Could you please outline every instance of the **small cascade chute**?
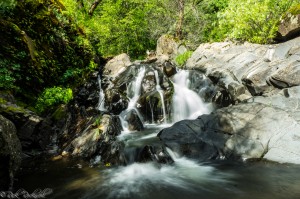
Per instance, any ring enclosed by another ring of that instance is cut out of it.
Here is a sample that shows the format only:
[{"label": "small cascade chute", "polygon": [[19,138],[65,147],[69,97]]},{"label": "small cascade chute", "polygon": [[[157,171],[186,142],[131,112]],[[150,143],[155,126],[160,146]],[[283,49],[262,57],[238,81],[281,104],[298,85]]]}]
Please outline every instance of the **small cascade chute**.
[{"label": "small cascade chute", "polygon": [[143,121],[143,117],[142,116],[136,107],[137,106],[137,102],[141,94],[141,91],[142,83],[145,73],[146,70],[145,67],[141,67],[135,79],[132,83],[130,88],[128,89],[127,93],[129,100],[128,106],[126,110],[122,111],[119,116],[124,132],[130,132],[129,127],[129,125],[126,119],[127,114],[131,111],[134,110],[135,112],[138,116],[141,121]]},{"label": "small cascade chute", "polygon": [[151,113],[151,120],[152,118],[151,123],[154,124],[154,109],[153,111],[154,107],[152,100],[150,98],[149,103],[149,105]]},{"label": "small cascade chute", "polygon": [[162,88],[161,88],[159,79],[158,72],[156,69],[154,72],[155,73],[156,83],[156,89],[160,96],[161,100],[163,115],[163,119],[164,123],[167,123],[166,110],[164,99],[164,94]]},{"label": "small cascade chute", "polygon": [[210,113],[211,111],[208,105],[204,103],[200,96],[195,92],[194,91],[189,89],[189,71],[180,70],[176,75],[175,75],[173,80],[174,90],[172,107],[173,109],[173,122],[175,122],[186,119],[194,119],[198,117],[200,115]]},{"label": "small cascade chute", "polygon": [[105,104],[105,95],[101,85],[101,79],[99,74],[98,78],[99,92],[99,101],[97,107],[98,110],[101,111],[106,111]]}]

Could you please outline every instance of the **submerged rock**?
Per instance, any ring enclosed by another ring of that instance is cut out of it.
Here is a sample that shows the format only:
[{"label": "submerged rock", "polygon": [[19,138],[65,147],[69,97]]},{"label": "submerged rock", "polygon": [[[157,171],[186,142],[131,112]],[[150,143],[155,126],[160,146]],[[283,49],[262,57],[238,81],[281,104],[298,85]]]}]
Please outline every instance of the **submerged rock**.
[{"label": "submerged rock", "polygon": [[14,177],[21,163],[21,146],[20,141],[17,136],[17,133],[15,125],[12,122],[1,115],[0,116],[0,163],[1,161],[0,168],[0,191],[5,191],[9,189],[13,186]]},{"label": "submerged rock", "polygon": [[251,159],[264,158],[273,161],[300,164],[300,143],[298,137],[300,137],[300,125],[295,117],[284,110],[273,106],[259,103],[246,103],[220,109],[208,115],[203,115],[195,120],[186,120],[176,123],[172,127],[162,130],[158,135],[161,140],[169,147],[173,150],[187,156],[203,159]]}]

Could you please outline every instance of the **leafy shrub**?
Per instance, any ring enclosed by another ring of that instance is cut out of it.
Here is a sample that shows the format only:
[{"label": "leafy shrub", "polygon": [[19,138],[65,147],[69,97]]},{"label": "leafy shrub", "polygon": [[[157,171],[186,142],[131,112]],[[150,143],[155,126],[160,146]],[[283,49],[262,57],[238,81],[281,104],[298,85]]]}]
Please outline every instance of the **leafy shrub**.
[{"label": "leafy shrub", "polygon": [[71,89],[69,88],[54,87],[50,88],[46,88],[39,97],[37,101],[36,106],[37,111],[41,113],[45,111],[47,109],[51,109],[56,106],[60,104],[65,104],[69,102],[73,97],[73,94]]},{"label": "leafy shrub", "polygon": [[191,56],[193,52],[194,51],[186,51],[185,53],[178,55],[175,59],[176,63],[180,66],[183,66],[186,62]]}]

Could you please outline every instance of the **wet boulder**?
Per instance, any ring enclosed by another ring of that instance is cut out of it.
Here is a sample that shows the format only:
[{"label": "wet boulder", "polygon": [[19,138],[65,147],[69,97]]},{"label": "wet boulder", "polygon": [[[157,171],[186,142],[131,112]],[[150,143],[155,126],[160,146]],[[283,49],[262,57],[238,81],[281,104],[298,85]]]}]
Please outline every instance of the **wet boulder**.
[{"label": "wet boulder", "polygon": [[220,109],[208,115],[203,115],[194,120],[186,120],[176,123],[172,127],[162,130],[158,135],[165,145],[175,151],[188,156],[201,159],[257,159],[264,158],[273,161],[300,164],[300,143],[298,137],[300,137],[300,125],[297,118],[289,112],[277,107],[254,102],[252,103],[240,104]]},{"label": "wet boulder", "polygon": [[7,190],[13,186],[14,177],[21,163],[21,144],[19,138],[17,137],[17,133],[15,125],[12,122],[1,115],[0,116],[0,163],[1,161],[0,168],[0,190],[3,191]]},{"label": "wet boulder", "polygon": [[140,117],[138,113],[135,109],[134,109],[127,111],[125,117],[124,117],[126,122],[128,123],[128,129],[131,131],[140,131],[144,129],[144,127]]},{"label": "wet boulder", "polygon": [[156,90],[156,81],[155,74],[153,70],[151,70],[147,72],[146,73],[143,79],[142,84],[142,93],[148,93],[153,91]]},{"label": "wet boulder", "polygon": [[171,62],[167,61],[163,64],[163,70],[164,74],[168,77],[170,77],[176,74],[177,73],[176,66],[174,66]]},{"label": "wet boulder", "polygon": [[119,114],[124,110],[127,108],[128,104],[128,100],[126,96],[124,96],[123,92],[122,94],[120,90],[114,88],[112,89],[106,89],[105,96],[105,100],[107,107],[108,111],[114,114]]},{"label": "wet boulder", "polygon": [[126,164],[131,164],[135,162],[143,162],[141,163],[150,162],[154,162],[164,164],[172,163],[174,162],[170,156],[166,151],[166,150],[163,146],[153,145],[145,145],[147,146],[138,147],[134,147],[126,148],[124,151],[125,161],[126,159]]},{"label": "wet boulder", "polygon": [[70,152],[74,156],[87,158],[91,158],[95,156],[99,155],[101,156],[101,160],[105,163],[119,164],[122,160],[121,154],[122,148],[122,144],[118,142],[116,137],[120,134],[122,129],[121,125],[120,120],[117,116],[104,115],[94,118],[93,122],[88,129],[82,132],[78,137],[74,139],[71,144],[64,150]]}]

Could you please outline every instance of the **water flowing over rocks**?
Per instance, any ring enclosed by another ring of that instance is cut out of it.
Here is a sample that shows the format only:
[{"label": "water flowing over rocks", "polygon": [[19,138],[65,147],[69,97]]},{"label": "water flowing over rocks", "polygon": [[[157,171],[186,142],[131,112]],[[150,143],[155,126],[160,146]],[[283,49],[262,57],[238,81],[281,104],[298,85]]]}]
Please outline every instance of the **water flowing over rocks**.
[{"label": "water flowing over rocks", "polygon": [[195,120],[178,122],[172,127],[162,130],[159,135],[160,139],[171,149],[192,157],[198,156],[203,159],[211,158],[212,159],[243,159],[264,158],[270,160],[279,162],[300,163],[300,157],[299,142],[298,138],[300,134],[300,124],[284,110],[268,105],[257,103],[246,103],[220,109],[209,115],[203,115]]},{"label": "water flowing over rocks", "polygon": [[299,37],[285,43],[270,45],[246,44],[236,44],[229,42],[206,44],[201,44],[187,62],[186,67],[203,72],[215,85],[214,95],[212,100],[219,108],[210,114],[202,115],[194,120],[185,120],[175,123],[172,127],[164,129],[157,135],[166,146],[181,154],[202,159],[258,159],[262,158],[273,161],[300,164],[300,143],[298,138],[300,134],[299,111],[299,81],[298,67],[300,59],[299,54]]}]

